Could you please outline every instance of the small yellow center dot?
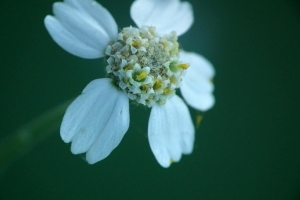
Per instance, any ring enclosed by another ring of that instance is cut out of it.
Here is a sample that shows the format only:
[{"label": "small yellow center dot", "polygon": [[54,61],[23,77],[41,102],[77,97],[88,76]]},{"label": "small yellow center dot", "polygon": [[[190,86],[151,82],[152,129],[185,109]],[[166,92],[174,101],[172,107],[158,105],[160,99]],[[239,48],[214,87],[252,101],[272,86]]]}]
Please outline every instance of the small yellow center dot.
[{"label": "small yellow center dot", "polygon": [[137,75],[136,79],[139,81],[144,81],[146,79],[147,75],[147,73],[146,72],[142,72],[138,75]]}]

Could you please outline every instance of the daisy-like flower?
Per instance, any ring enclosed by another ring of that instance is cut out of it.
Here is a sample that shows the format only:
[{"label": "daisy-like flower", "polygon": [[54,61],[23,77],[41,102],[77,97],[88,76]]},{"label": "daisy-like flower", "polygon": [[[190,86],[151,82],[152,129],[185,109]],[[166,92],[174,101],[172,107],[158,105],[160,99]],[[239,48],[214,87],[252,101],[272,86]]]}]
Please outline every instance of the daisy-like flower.
[{"label": "daisy-like flower", "polygon": [[46,16],[45,25],[53,40],[65,50],[74,55],[87,59],[104,58],[106,62],[107,78],[96,79],[87,85],[80,96],[76,98],[68,108],[63,119],[60,132],[62,140],[67,143],[72,142],[70,151],[74,154],[86,153],[86,159],[88,163],[93,164],[107,157],[119,144],[129,127],[129,100],[147,106],[151,109],[148,127],[148,136],[151,149],[160,165],[168,168],[172,162],[178,162],[183,154],[190,154],[193,149],[195,130],[186,103],[176,94],[176,89],[180,88],[182,94],[187,104],[198,110],[205,111],[211,108],[215,102],[212,94],[214,87],[211,81],[214,75],[214,69],[210,62],[198,54],[180,51],[177,37],[185,33],[193,23],[193,14],[192,7],[189,3],[178,0],[137,0],[133,2],[130,11],[131,17],[138,27],[124,27],[119,33],[115,20],[105,8],[95,1],[91,0],[66,0],[62,2],[54,3],[53,10],[54,16]]}]

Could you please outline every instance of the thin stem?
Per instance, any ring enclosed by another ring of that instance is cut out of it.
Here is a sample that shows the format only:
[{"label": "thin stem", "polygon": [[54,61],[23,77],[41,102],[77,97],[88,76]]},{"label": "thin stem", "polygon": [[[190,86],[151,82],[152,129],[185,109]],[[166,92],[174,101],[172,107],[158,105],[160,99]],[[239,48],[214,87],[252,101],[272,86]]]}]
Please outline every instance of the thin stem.
[{"label": "thin stem", "polygon": [[72,101],[68,101],[58,106],[53,109],[46,112],[32,121],[26,124],[13,133],[9,135],[0,142],[0,175],[4,173],[7,168],[15,161],[22,156],[29,152],[35,146],[43,141],[47,138],[53,133],[59,130],[60,125],[64,114],[66,109],[71,102]]}]

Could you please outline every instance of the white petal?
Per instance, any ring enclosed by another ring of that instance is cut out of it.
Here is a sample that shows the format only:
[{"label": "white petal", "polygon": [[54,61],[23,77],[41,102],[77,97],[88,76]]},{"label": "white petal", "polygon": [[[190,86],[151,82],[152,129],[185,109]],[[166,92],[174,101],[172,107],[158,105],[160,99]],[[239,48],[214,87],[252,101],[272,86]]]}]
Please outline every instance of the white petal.
[{"label": "white petal", "polygon": [[89,0],[65,0],[66,4],[67,3],[82,13],[85,13],[86,16],[90,16],[93,20],[97,21],[97,23],[101,25],[111,38],[112,40],[116,39],[118,32],[117,24],[116,23],[114,19],[111,15],[108,10],[95,1]]},{"label": "white petal", "polygon": [[63,3],[59,2],[54,4],[53,7],[54,17],[48,15],[45,19],[45,25],[52,38],[64,49],[70,53],[83,58],[98,58],[103,57],[106,46],[113,40],[117,40],[117,26],[113,18],[108,11],[95,1],[89,0],[68,0]]},{"label": "white petal", "polygon": [[198,93],[198,92],[194,90],[188,85],[183,83],[180,88],[181,90],[181,92],[188,105],[189,105],[195,109],[202,111],[206,111],[213,107],[213,106],[215,103],[215,99],[212,93]]},{"label": "white petal", "polygon": [[132,5],[130,11],[131,17],[138,27],[147,26],[155,26],[158,32],[162,34],[168,34],[172,32],[172,31],[176,31],[178,36],[184,34],[191,26],[194,20],[193,16],[193,12],[191,4],[187,2],[181,2],[178,0],[135,0]]},{"label": "white petal", "polygon": [[97,49],[93,48],[77,38],[64,27],[63,26],[57,19],[51,16],[47,16],[45,19],[45,26],[55,42],[65,50],[70,53],[77,56],[84,58],[97,58],[102,56]]},{"label": "white petal", "polygon": [[161,166],[165,167],[169,167],[172,161],[178,162],[180,159],[182,154],[188,154],[192,152],[193,148],[195,133],[194,127],[187,107],[183,101],[176,95],[168,100],[164,106],[160,106],[156,105],[152,108],[149,120],[148,133],[150,146],[153,153],[155,157]]},{"label": "white petal", "polygon": [[114,106],[111,112],[110,118],[102,132],[99,136],[86,155],[86,159],[88,163],[93,164],[107,157],[111,152],[114,149],[118,146],[122,139],[124,135],[127,131],[129,126],[129,104],[127,96],[124,92],[123,94],[117,98]]},{"label": "white petal", "polygon": [[[81,95],[77,98],[74,101],[68,108],[62,122],[60,133],[63,141],[67,143],[72,141],[71,149],[72,153],[77,154],[87,152],[87,161],[92,164],[105,158],[120,142],[129,127],[129,102],[125,93],[118,90],[113,84],[112,80],[107,78],[95,80],[88,84]],[[90,154],[95,155],[101,152],[105,154],[105,156],[100,158],[93,156],[91,158]]]},{"label": "white petal", "polygon": [[205,111],[209,109],[214,105],[215,101],[214,97],[212,93],[214,89],[214,86],[212,82],[212,78],[214,77],[215,72],[212,64],[203,57],[195,53],[180,52],[180,56],[182,61],[190,64],[190,68],[187,70],[186,74],[183,79],[182,84],[180,88],[182,94],[187,103],[194,108],[198,110]]}]

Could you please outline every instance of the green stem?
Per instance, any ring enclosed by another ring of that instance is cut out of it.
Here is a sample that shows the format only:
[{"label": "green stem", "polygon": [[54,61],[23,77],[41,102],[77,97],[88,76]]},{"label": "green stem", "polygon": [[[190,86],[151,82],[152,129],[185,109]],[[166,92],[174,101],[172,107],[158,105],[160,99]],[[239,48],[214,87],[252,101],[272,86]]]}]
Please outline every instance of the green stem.
[{"label": "green stem", "polygon": [[19,129],[13,133],[9,135],[0,142],[0,175],[4,173],[7,168],[15,161],[23,155],[24,155],[28,152],[55,132],[58,131],[64,114],[66,109],[71,102],[72,101],[68,101],[48,111],[32,121],[26,124]]}]

